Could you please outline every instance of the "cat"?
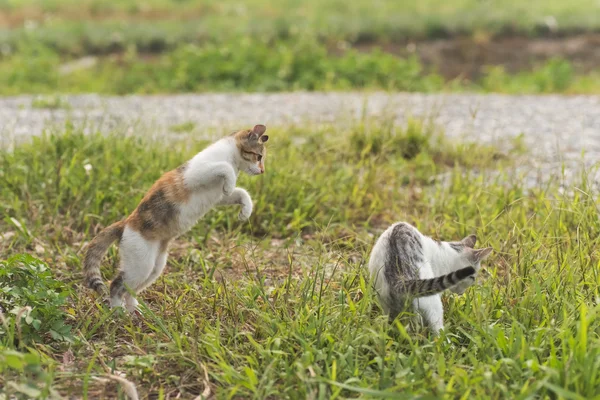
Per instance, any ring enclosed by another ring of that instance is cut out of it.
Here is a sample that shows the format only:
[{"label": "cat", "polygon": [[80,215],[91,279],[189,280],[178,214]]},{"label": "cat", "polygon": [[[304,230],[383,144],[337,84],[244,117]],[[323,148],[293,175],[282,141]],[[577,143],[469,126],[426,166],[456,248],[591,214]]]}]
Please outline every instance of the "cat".
[{"label": "cat", "polygon": [[127,288],[137,294],[152,284],[161,274],[166,264],[169,242],[187,231],[215,205],[241,205],[239,220],[247,220],[251,215],[254,206],[247,191],[235,185],[240,170],[250,175],[259,175],[265,172],[266,143],[269,137],[265,134],[266,126],[257,124],[253,129],[240,130],[215,142],[197,154],[192,159],[158,179],[143,198],[137,207],[128,217],[105,228],[90,243],[83,262],[85,282],[87,286],[104,296],[108,294],[100,273],[101,260],[113,241],[119,240],[120,270],[110,286],[110,307],[124,306],[130,313],[137,310],[138,302],[129,292]]},{"label": "cat", "polygon": [[457,242],[437,241],[420,233],[415,227],[405,222],[399,222],[392,225],[379,237],[370,254],[368,268],[384,312],[393,320],[412,301],[413,309],[422,316],[426,324],[436,337],[443,328],[443,307],[440,294],[447,288],[459,295],[475,282],[476,275],[480,268],[480,262],[490,255],[492,248],[474,249],[477,238],[472,234]]}]

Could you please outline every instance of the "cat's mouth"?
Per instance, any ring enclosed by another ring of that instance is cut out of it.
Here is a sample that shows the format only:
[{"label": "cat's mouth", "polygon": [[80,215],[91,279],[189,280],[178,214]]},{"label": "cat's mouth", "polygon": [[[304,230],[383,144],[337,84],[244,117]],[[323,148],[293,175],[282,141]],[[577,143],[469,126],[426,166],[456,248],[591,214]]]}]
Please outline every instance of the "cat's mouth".
[{"label": "cat's mouth", "polygon": [[250,175],[260,175],[264,173],[264,170],[247,169],[246,172]]}]

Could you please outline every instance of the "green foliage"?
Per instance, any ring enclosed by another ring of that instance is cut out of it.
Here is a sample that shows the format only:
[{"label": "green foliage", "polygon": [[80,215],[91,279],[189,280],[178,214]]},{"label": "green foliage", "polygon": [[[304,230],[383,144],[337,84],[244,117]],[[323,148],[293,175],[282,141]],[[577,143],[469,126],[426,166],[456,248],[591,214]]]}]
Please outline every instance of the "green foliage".
[{"label": "green foliage", "polygon": [[481,81],[481,86],[486,90],[494,92],[500,91],[520,93],[555,93],[568,92],[577,86],[577,79],[572,66],[568,61],[557,59],[553,59],[538,69],[533,72],[525,72],[514,74],[509,74],[501,67],[495,67],[489,68],[487,73]]},{"label": "green foliage", "polygon": [[5,348],[0,344],[0,397],[7,396],[6,398],[15,398],[38,399],[57,398],[56,393],[51,387],[53,375],[47,368],[52,363],[45,359],[37,352],[30,350],[23,352]]},{"label": "green foliage", "polygon": [[430,142],[434,139],[439,139],[439,135],[435,133],[431,127],[425,127],[420,121],[411,120],[405,130],[387,129],[371,131],[362,126],[358,126],[352,133],[350,137],[350,143],[354,150],[363,154],[373,154],[383,156],[384,158],[393,157],[400,155],[404,159],[409,160],[414,159],[417,155],[427,152],[430,148]]},{"label": "green foliage", "polygon": [[472,89],[495,92],[518,93],[543,93],[566,92],[593,93],[600,89],[600,77],[594,73],[582,76],[576,75],[571,64],[563,60],[552,60],[531,72],[523,72],[512,76],[499,67],[490,68],[476,84],[460,81],[447,84],[439,74],[424,71],[420,62],[416,57],[404,59],[380,50],[361,52],[350,49],[334,54],[328,46],[309,36],[297,39],[272,42],[247,38],[225,42],[208,42],[202,45],[183,45],[169,52],[147,59],[140,57],[134,49],[119,57],[104,57],[78,68],[65,68],[63,61],[53,50],[41,46],[23,47],[19,53],[0,61],[0,94],[40,93],[53,95],[35,100],[34,106],[44,108],[70,108],[56,93],[70,92],[75,93],[94,92],[112,94],[217,91],[267,91],[376,89],[423,92]]},{"label": "green foliage", "polygon": [[244,39],[225,43],[207,43],[201,46],[189,45],[180,47],[149,62],[140,60],[133,51],[123,59],[104,59],[88,69],[78,70],[60,74],[61,64],[58,57],[44,58],[46,53],[33,49],[23,49],[19,55],[10,57],[0,65],[0,93],[7,94],[34,91],[40,93],[68,92],[135,93],[218,91],[237,91],[241,90],[262,91],[345,89],[360,88],[378,88],[411,91],[428,91],[443,87],[443,81],[439,76],[423,73],[419,62],[413,58],[405,60],[379,51],[368,53],[348,51],[339,56],[331,56],[325,46],[309,38],[296,41],[280,41],[272,43],[259,40]]},{"label": "green foliage", "polygon": [[[284,130],[270,128],[277,140],[269,154],[268,165],[278,166],[259,180],[242,175],[240,184],[251,187],[256,206],[251,225],[245,227],[257,234],[266,233],[288,235],[304,228],[316,229],[321,224],[348,220],[358,223],[371,216],[373,206],[392,201],[395,191],[386,184],[393,177],[405,176],[406,181],[428,182],[447,165],[484,165],[491,162],[497,151],[483,146],[453,152],[454,146],[427,126],[413,122],[405,130],[389,123],[366,122],[349,134],[332,127],[322,127],[308,130],[293,128]],[[161,143],[148,143],[138,137],[122,138],[68,131],[64,134],[34,138],[32,143],[20,146],[10,153],[0,153],[0,182],[5,183],[0,190],[0,204],[10,217],[33,224],[29,229],[70,221],[70,228],[85,231],[98,222],[107,223],[121,218],[134,209],[143,194],[162,173],[177,167],[206,145],[205,141],[198,142],[187,139],[169,144],[173,151],[165,152]],[[207,216],[208,228],[232,226],[234,213],[221,211]],[[60,228],[47,237],[57,241],[65,240]],[[381,163],[389,163],[390,169],[381,169]],[[323,184],[332,191],[319,190]],[[370,143],[380,143],[375,151]],[[125,175],[129,179],[114,179]],[[28,240],[23,234],[21,240]]]},{"label": "green foliage", "polygon": [[3,323],[0,327],[0,333],[6,346],[10,346],[14,340],[21,346],[29,345],[35,342],[46,343],[53,341],[72,341],[71,327],[68,323],[68,316],[62,309],[70,292],[67,286],[53,277],[51,272],[46,264],[30,255],[23,254],[12,256],[8,260],[0,261],[0,309],[4,310],[4,318]]},{"label": "green foliage", "polygon": [[416,39],[456,36],[486,37],[513,33],[529,35],[599,29],[599,19],[595,18],[596,0],[578,0],[574,2],[534,0],[525,7],[517,0],[506,0],[501,3],[475,0],[454,0],[441,6],[437,0],[411,2],[358,0],[350,3],[340,0],[283,0],[276,2],[260,0],[224,1],[129,0],[116,2],[107,0],[55,0],[47,1],[27,0],[0,5],[0,20],[8,22],[7,28],[0,28],[0,95],[98,92],[111,94],[221,91],[343,90],[369,88],[408,91],[477,90],[516,93],[597,93],[600,89],[600,77],[597,72],[576,74],[573,66],[564,60],[554,60],[514,76],[495,66],[475,82],[445,82],[440,75],[424,70],[417,58],[402,59],[380,50],[361,52],[364,44],[379,44],[385,48],[399,48]]},{"label": "green foliage", "polygon": [[71,107],[69,103],[61,97],[56,95],[52,96],[39,96],[35,98],[32,102],[32,108],[49,109],[70,109]]},{"label": "green foliage", "polygon": [[195,127],[195,123],[191,122],[187,122],[180,124],[171,126],[170,129],[172,132],[179,133],[184,133],[193,131]]},{"label": "green foliage", "polygon": [[27,91],[31,93],[47,93],[49,88],[56,87],[59,81],[59,76],[57,67],[60,63],[60,56],[49,48],[38,45],[28,46],[26,51],[13,55],[7,60],[0,60],[0,83],[7,88],[6,94],[15,93],[23,89],[24,82],[29,82]]},{"label": "green foliage", "polygon": [[18,49],[23,41],[45,44],[65,55],[103,54],[135,48],[144,52],[160,52],[171,49],[182,43],[201,43],[207,40],[226,41],[236,37],[248,37],[272,40],[280,40],[307,33],[334,41],[343,40],[354,43],[369,41],[396,42],[411,38],[434,38],[452,35],[467,35],[484,32],[491,35],[516,32],[527,35],[545,34],[551,31],[562,33],[585,30],[597,30],[600,26],[594,11],[598,9],[595,0],[576,0],[569,2],[557,0],[532,0],[525,6],[517,0],[505,0],[500,3],[475,0],[452,0],[442,4],[437,0],[423,0],[415,2],[357,0],[350,2],[339,0],[280,0],[276,2],[261,0],[228,1],[116,0],[26,0],[17,2],[9,1],[0,11],[7,21],[14,21],[13,27],[0,30],[0,42],[9,49]]}]

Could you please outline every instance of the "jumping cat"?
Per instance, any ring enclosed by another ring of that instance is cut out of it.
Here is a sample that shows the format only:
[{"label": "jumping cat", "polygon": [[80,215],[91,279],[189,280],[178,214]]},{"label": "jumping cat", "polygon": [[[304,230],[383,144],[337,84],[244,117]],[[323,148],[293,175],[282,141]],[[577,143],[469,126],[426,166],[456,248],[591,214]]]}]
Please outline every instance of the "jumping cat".
[{"label": "jumping cat", "polygon": [[405,222],[400,222],[392,225],[379,237],[371,252],[369,263],[369,270],[384,311],[393,319],[411,302],[415,311],[421,314],[426,324],[436,336],[443,327],[443,307],[440,294],[447,288],[459,295],[475,282],[476,275],[480,268],[480,262],[488,257],[493,248],[474,249],[476,236],[470,235],[458,242],[449,242],[437,241],[420,233],[415,227]]},{"label": "jumping cat", "polygon": [[83,262],[85,284],[102,295],[108,294],[100,273],[101,259],[113,241],[119,240],[120,270],[110,287],[110,307],[123,306],[123,300],[128,311],[134,312],[138,304],[137,300],[127,292],[127,287],[135,293],[139,293],[150,285],[160,276],[167,261],[167,250],[170,241],[191,229],[200,218],[216,205],[241,205],[239,220],[247,220],[252,213],[253,203],[247,191],[236,186],[237,175],[241,170],[250,175],[263,174],[266,152],[265,143],[268,139],[265,125],[256,125],[253,129],[239,131],[217,141],[195,155],[192,159],[158,179],[143,198],[137,207],[128,217],[105,228],[90,243]]}]

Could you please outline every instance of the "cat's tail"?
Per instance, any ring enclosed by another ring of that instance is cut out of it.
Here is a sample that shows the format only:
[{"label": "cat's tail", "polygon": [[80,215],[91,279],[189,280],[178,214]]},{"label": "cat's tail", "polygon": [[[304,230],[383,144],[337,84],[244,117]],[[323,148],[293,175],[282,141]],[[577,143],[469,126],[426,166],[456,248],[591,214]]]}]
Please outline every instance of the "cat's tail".
[{"label": "cat's tail", "polygon": [[446,275],[430,279],[418,279],[406,281],[400,281],[396,282],[395,287],[399,292],[413,296],[425,296],[439,293],[454,286],[463,280],[471,278],[473,279],[476,272],[473,267],[467,267],[458,270]]},{"label": "cat's tail", "polygon": [[84,276],[84,281],[87,286],[102,295],[107,294],[107,288],[102,279],[100,272],[100,267],[102,259],[104,255],[112,243],[122,237],[125,226],[125,219],[114,223],[104,229],[90,242],[83,262]]}]

